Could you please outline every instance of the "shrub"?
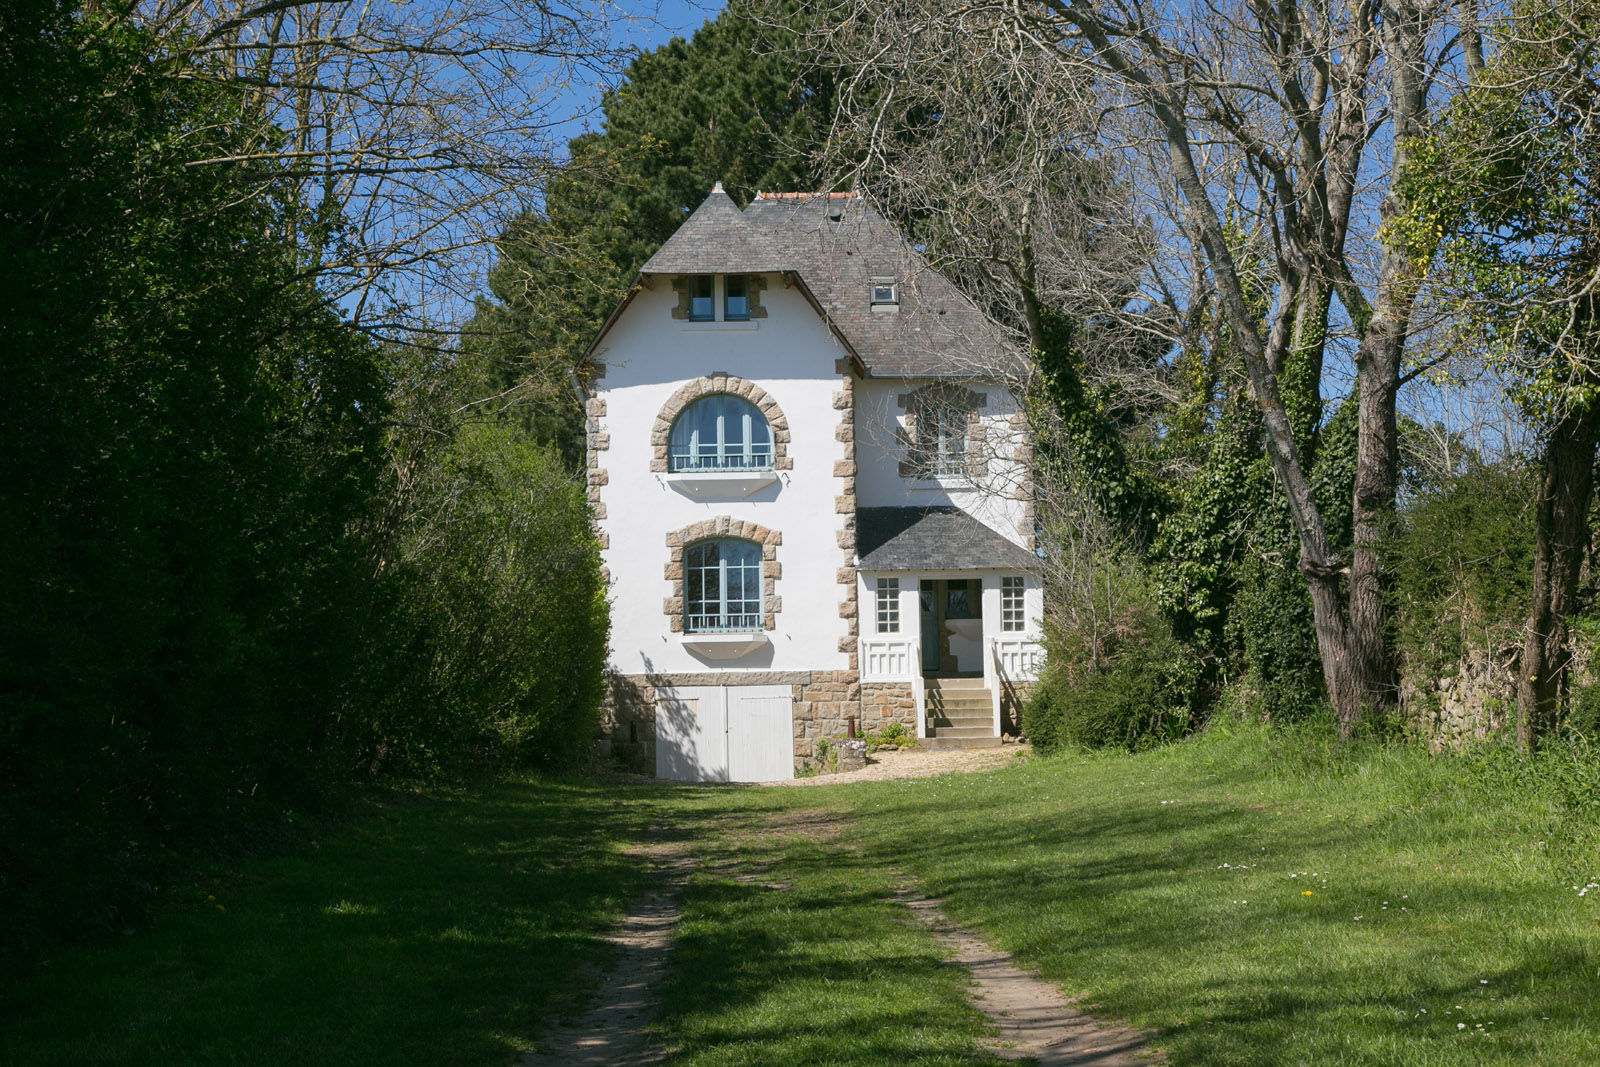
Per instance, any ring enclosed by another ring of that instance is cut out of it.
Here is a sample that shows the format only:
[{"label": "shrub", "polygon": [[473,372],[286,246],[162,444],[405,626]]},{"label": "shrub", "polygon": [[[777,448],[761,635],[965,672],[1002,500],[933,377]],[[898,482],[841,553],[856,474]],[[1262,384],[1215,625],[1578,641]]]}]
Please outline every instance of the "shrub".
[{"label": "shrub", "polygon": [[599,558],[581,485],[567,472],[553,450],[530,442],[517,428],[497,421],[460,425],[449,444],[428,456],[410,492],[414,517],[402,536],[395,578],[394,648],[407,650],[387,684],[388,700],[360,743],[364,760],[413,772],[432,772],[487,758],[546,764],[572,764],[597,730],[608,622]]},{"label": "shrub", "polygon": [[1044,752],[1068,745],[1111,746],[1138,749],[1181,738],[1194,724],[1205,682],[1202,662],[1185,643],[1178,640],[1148,597],[1133,600],[1110,633],[1086,644],[1082,634],[1056,632],[1051,638],[1049,667],[1026,706],[1023,723],[1030,740]]},{"label": "shrub", "polygon": [[883,748],[895,749],[913,747],[917,744],[917,739],[903,723],[894,720],[877,732],[865,731],[863,737],[867,744],[867,751],[871,753]]}]

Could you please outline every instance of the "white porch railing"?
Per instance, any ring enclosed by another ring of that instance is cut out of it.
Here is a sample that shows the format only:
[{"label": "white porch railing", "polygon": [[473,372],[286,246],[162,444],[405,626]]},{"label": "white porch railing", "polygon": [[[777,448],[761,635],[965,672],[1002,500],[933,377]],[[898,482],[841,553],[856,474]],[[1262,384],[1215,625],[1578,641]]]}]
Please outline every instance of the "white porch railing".
[{"label": "white porch railing", "polygon": [[901,637],[861,638],[859,659],[862,682],[901,682],[913,680],[914,675],[913,667],[917,660],[915,639]]},{"label": "white porch railing", "polygon": [[1044,663],[1044,649],[1038,640],[1023,638],[994,638],[993,643],[993,655],[1001,680],[1008,682],[1029,682],[1037,680]]}]

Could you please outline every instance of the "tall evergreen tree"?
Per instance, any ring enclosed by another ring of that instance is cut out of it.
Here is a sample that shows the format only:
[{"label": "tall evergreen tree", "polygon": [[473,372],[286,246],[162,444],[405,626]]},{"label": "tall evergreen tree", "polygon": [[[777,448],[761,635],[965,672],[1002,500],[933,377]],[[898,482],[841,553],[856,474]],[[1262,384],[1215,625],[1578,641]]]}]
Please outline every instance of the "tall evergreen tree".
[{"label": "tall evergreen tree", "polygon": [[498,242],[499,260],[487,279],[492,298],[481,299],[467,331],[464,356],[479,363],[483,389],[539,440],[558,443],[573,460],[581,447],[581,421],[566,385],[566,376],[649,255],[671,235],[717,180],[742,205],[758,191],[805,187],[814,149],[826,133],[835,88],[828,72],[804,72],[793,45],[810,18],[798,2],[782,5],[783,23],[748,0],[737,0],[687,40],[679,38],[634,60],[621,83],[602,97],[603,127],[573,139],[566,171],[546,189],[543,208],[513,221]]}]

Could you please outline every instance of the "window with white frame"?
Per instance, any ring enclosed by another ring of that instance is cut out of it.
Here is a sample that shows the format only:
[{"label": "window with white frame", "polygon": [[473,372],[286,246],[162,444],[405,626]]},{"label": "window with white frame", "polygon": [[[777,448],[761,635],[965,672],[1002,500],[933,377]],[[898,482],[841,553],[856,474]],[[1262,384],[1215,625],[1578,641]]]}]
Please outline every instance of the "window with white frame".
[{"label": "window with white frame", "polygon": [[749,278],[744,275],[729,275],[724,278],[724,321],[746,321],[750,319]]},{"label": "window with white frame", "polygon": [[684,632],[689,633],[758,631],[763,628],[762,579],[762,553],[760,544],[738,539],[705,540],[687,547],[684,557]]},{"label": "window with white frame", "polygon": [[1020,576],[1007,576],[1002,578],[1001,589],[1001,631],[1014,632],[1025,630],[1024,578]]},{"label": "window with white frame", "polygon": [[895,281],[892,277],[873,277],[871,287],[871,305],[876,307],[898,305],[897,287]]},{"label": "window with white frame", "polygon": [[717,471],[761,471],[773,469],[774,451],[771,429],[761,411],[747,399],[729,394],[711,394],[695,400],[684,409],[673,423],[668,442],[668,471],[675,473]]},{"label": "window with white frame", "polygon": [[900,629],[899,582],[897,578],[877,578],[876,583],[876,633],[898,633]]}]

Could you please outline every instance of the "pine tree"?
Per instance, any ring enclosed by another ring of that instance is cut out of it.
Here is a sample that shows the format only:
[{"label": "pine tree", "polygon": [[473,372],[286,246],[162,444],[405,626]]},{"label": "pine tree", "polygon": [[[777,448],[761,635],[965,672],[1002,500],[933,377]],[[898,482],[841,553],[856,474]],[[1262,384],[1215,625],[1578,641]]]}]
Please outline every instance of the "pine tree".
[{"label": "pine tree", "polygon": [[752,4],[738,0],[688,39],[679,38],[634,60],[621,83],[602,97],[603,129],[572,139],[566,169],[545,191],[543,209],[514,220],[498,241],[498,262],[487,279],[492,298],[480,299],[462,353],[475,367],[483,394],[500,397],[501,411],[541,441],[557,443],[574,462],[581,448],[581,421],[566,378],[613,307],[622,299],[640,267],[719,180],[741,205],[759,190],[787,190],[806,186],[814,148],[825,134],[834,96],[831,74],[807,71],[793,46],[809,20],[797,3],[782,6],[787,25],[774,25],[770,9],[758,21]]}]

